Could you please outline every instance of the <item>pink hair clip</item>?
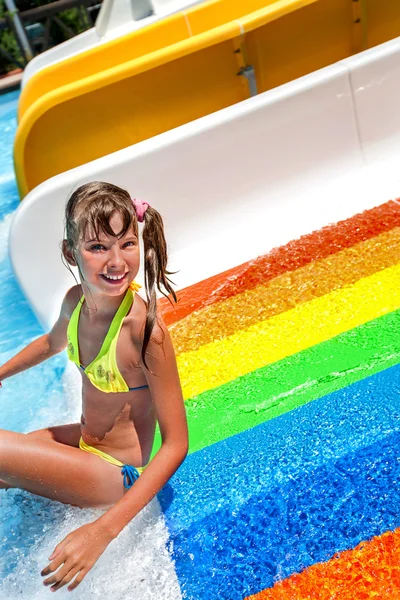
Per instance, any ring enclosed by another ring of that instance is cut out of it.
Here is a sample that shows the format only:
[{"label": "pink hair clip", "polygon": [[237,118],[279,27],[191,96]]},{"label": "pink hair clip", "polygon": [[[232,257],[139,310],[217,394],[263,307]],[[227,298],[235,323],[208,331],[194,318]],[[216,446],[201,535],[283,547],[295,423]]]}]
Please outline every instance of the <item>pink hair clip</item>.
[{"label": "pink hair clip", "polygon": [[132,200],[137,216],[137,218],[139,222],[143,222],[144,218],[144,215],[147,209],[150,205],[146,202],[136,198]]}]

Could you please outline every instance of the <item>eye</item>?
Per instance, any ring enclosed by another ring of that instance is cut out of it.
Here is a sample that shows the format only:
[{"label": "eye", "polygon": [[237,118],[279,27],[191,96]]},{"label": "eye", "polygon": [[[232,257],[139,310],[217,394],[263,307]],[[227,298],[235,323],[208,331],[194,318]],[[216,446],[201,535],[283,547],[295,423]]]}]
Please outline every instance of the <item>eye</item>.
[{"label": "eye", "polygon": [[95,251],[100,251],[105,250],[105,246],[102,246],[104,245],[97,243],[99,244],[95,244],[90,247],[90,250]]},{"label": "eye", "polygon": [[123,248],[129,247],[136,246],[136,243],[133,241],[128,241],[123,244]]}]

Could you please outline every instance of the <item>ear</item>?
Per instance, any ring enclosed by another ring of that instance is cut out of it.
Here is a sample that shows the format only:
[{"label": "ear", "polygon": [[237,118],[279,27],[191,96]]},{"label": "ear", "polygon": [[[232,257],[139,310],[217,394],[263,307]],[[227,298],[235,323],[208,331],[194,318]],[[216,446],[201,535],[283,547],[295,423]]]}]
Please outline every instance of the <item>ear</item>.
[{"label": "ear", "polygon": [[66,239],[64,239],[62,243],[62,252],[65,259],[70,266],[77,266],[77,264],[73,253],[70,249],[68,243]]}]

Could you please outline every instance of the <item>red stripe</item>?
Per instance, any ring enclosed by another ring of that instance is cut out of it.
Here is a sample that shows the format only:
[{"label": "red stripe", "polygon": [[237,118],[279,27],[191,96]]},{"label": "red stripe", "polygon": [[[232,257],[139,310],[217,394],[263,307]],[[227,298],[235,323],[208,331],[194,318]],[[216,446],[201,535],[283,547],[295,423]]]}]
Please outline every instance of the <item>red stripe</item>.
[{"label": "red stripe", "polygon": [[204,307],[224,300],[239,293],[243,290],[253,288],[260,284],[265,283],[286,272],[295,270],[313,261],[329,256],[362,241],[369,239],[400,225],[400,204],[396,201],[390,201],[384,204],[356,215],[350,218],[303,236],[297,240],[290,242],[284,246],[274,249],[268,254],[178,291],[178,305],[171,306],[167,299],[161,299],[159,303],[166,325],[171,324]]}]

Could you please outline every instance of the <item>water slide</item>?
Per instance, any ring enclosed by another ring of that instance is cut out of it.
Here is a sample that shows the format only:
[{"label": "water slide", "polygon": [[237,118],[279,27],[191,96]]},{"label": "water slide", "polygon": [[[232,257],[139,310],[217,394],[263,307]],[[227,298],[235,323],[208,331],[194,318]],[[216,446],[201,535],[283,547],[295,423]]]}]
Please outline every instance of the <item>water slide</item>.
[{"label": "water slide", "polygon": [[29,62],[24,70],[21,86],[23,89],[28,81],[39,71],[95,47],[106,43],[111,40],[142,28],[196,3],[202,0],[103,0],[101,8],[94,27],[36,56]]},{"label": "water slide", "polygon": [[376,0],[368,0],[368,21],[359,7],[366,1],[332,0],[259,0],[244,3],[240,0],[209,0],[138,31],[76,56],[41,71],[29,81],[22,93],[20,103],[20,121],[15,142],[14,154],[15,168],[21,196],[52,176],[231,105],[346,57],[362,49],[394,36],[400,20],[400,6],[388,1],[384,6]]},{"label": "water slide", "polygon": [[[19,107],[20,121],[15,141],[14,158],[17,179],[22,196],[39,183],[56,174],[147,138],[244,99],[251,94],[246,78],[248,64],[241,42],[245,33],[252,38],[263,33],[266,24],[318,0],[253,0],[245,5],[239,0],[210,0],[204,3],[160,21],[135,33],[118,39],[42,71],[29,81],[22,93]],[[253,51],[258,55],[260,49],[256,47]]]},{"label": "water slide", "polygon": [[[325,68],[275,89],[59,175],[43,183],[27,195],[16,216],[11,237],[11,255],[17,276],[40,321],[47,327],[54,321],[59,301],[72,281],[59,260],[57,248],[63,233],[60,224],[65,199],[76,184],[95,179],[109,179],[128,188],[132,195],[148,198],[165,216],[169,237],[173,242],[171,250],[172,270],[179,269],[175,279],[180,289],[251,259],[304,233],[302,213],[307,210],[307,226],[312,230],[346,217],[350,213],[393,196],[390,185],[398,179],[397,159],[400,118],[396,102],[400,41],[395,40]],[[32,239],[36,240],[28,262],[22,239]],[[293,218],[281,228],[275,226],[277,218],[283,220],[290,206]],[[227,251],[211,259],[222,242]],[[233,233],[245,237],[246,243],[236,244]],[[47,265],[46,274],[40,266],[45,257]],[[381,114],[380,120],[370,118],[370,114]]]},{"label": "water slide", "polygon": [[175,342],[191,431],[190,454],[172,481],[168,494],[160,499],[168,530],[170,550],[182,596],[189,599],[277,600],[295,589],[298,598],[306,600],[322,591],[343,598],[396,596],[395,579],[388,578],[395,550],[400,548],[398,505],[398,416],[400,274],[399,270],[400,178],[398,169],[400,122],[397,99],[400,79],[400,39],[396,39],[281,86],[51,178],[30,191],[17,210],[10,236],[11,259],[19,282],[41,323],[47,328],[54,322],[63,293],[74,281],[60,261],[64,201],[77,185],[95,179],[109,180],[148,200],[163,213],[180,302],[175,310],[162,305]]}]

